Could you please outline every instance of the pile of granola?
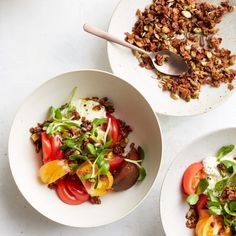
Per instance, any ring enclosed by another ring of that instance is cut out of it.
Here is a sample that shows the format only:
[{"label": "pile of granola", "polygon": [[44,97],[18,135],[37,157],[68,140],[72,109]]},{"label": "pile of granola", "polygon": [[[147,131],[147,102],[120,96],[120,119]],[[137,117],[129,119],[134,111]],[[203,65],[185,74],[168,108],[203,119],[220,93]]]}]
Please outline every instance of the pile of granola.
[{"label": "pile of granola", "polygon": [[[219,87],[221,83],[227,83],[230,90],[234,89],[232,82],[236,75],[236,70],[228,68],[235,63],[236,56],[231,54],[230,50],[224,48],[220,48],[222,38],[216,36],[218,30],[215,26],[220,22],[223,15],[233,11],[233,7],[229,5],[228,1],[222,2],[220,6],[215,6],[207,2],[198,2],[194,0],[153,0],[152,4],[145,8],[143,12],[137,10],[136,14],[138,19],[133,28],[131,33],[126,33],[126,41],[148,51],[156,52],[160,50],[167,49],[182,56],[191,68],[188,73],[184,73],[177,77],[164,75],[157,71],[155,71],[160,82],[162,89],[170,91],[171,97],[175,99],[181,98],[187,101],[198,98],[202,85],[208,84],[213,87]],[[147,56],[134,50],[134,55],[138,58],[141,67],[145,67],[147,69],[154,70],[153,64]],[[157,61],[162,60],[162,58],[157,58]]]}]

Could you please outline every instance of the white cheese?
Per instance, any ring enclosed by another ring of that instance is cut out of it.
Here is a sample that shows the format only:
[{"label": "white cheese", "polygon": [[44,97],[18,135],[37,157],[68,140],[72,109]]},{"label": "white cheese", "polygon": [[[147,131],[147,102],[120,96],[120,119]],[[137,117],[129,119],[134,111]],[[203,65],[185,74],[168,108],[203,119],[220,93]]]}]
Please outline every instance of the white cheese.
[{"label": "white cheese", "polygon": [[91,121],[95,119],[96,118],[106,118],[106,112],[105,107],[101,106],[101,108],[100,110],[94,109],[93,108],[99,105],[99,103],[95,101],[91,100],[80,99],[72,101],[74,106],[75,106],[77,111],[80,115],[80,117],[85,117],[87,121],[88,120]]},{"label": "white cheese", "polygon": [[209,187],[209,189],[213,189],[215,186],[216,182],[220,181],[222,178],[222,177],[217,167],[218,162],[216,157],[207,157],[202,161],[204,168],[204,170],[208,177]]}]

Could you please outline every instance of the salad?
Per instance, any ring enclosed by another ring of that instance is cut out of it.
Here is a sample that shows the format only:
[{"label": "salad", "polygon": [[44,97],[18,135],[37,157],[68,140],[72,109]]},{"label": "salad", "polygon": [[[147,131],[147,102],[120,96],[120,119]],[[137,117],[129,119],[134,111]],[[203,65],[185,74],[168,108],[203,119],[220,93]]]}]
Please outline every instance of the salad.
[{"label": "salad", "polygon": [[42,123],[38,123],[36,127],[30,129],[31,134],[31,138],[36,148],[36,152],[41,152],[42,165],[39,170],[39,176],[42,183],[47,184],[49,188],[55,189],[60,199],[65,203],[72,205],[77,205],[89,201],[94,204],[101,204],[100,197],[113,191],[122,191],[132,187],[135,183],[143,180],[146,176],[146,172],[142,164],[144,157],[144,151],[140,146],[136,147],[134,143],[129,144],[128,136],[132,131],[131,127],[124,122],[113,115],[114,109],[113,104],[106,98],[100,98],[96,97],[75,99],[76,89],[75,87],[68,102],[58,108],[50,107],[49,118]]},{"label": "salad", "polygon": [[186,217],[186,226],[189,228],[195,228],[195,236],[213,236],[217,235],[222,236],[227,236],[236,235],[236,158],[231,153],[235,146],[231,144],[222,147],[218,150],[215,156],[208,157],[199,162],[191,164],[184,172],[182,182],[182,190],[187,196],[186,200],[190,207]]}]

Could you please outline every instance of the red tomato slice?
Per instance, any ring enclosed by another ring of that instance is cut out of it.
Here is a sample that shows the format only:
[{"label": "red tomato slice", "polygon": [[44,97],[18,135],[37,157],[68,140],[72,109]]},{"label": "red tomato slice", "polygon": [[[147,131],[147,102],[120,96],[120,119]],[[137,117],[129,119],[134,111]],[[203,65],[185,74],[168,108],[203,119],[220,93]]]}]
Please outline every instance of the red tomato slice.
[{"label": "red tomato slice", "polygon": [[200,194],[199,199],[196,205],[196,208],[199,214],[200,210],[205,208],[208,200],[208,195],[206,194]]},{"label": "red tomato slice", "polygon": [[[73,180],[69,179],[70,180],[66,179],[71,177],[66,177],[68,178],[60,179],[58,180],[57,185],[57,193],[60,199],[67,204],[72,205],[77,205],[81,204],[89,199],[89,196],[83,188]],[[71,189],[72,191],[69,190]],[[79,188],[81,187],[81,189]]]},{"label": "red tomato slice", "polygon": [[203,165],[201,162],[197,162],[199,163],[194,163],[189,166],[185,171],[183,176],[182,183],[184,193],[188,195],[195,193],[198,185],[200,181],[203,177],[204,176]]},{"label": "red tomato slice", "polygon": [[111,172],[119,168],[122,164],[124,160],[124,158],[120,156],[116,155],[112,153],[112,158],[110,159],[108,159],[110,167],[109,168],[109,169]]},{"label": "red tomato slice", "polygon": [[107,114],[107,118],[110,118],[111,119],[111,123],[110,128],[108,132],[108,133],[112,138],[112,146],[111,144],[112,148],[116,143],[118,138],[119,130],[118,121],[115,117],[110,114]]},{"label": "red tomato slice", "polygon": [[48,162],[49,160],[50,162],[50,157],[52,150],[50,141],[46,133],[47,132],[42,132],[41,134],[42,148],[43,158],[43,162],[44,164]]},{"label": "red tomato slice", "polygon": [[50,141],[52,150],[50,158],[52,160],[57,160],[57,159],[59,160],[64,158],[64,154],[60,147],[61,147],[62,143],[61,141],[61,137],[57,134],[56,134],[52,136],[51,135]]},{"label": "red tomato slice", "polygon": [[76,198],[81,200],[81,202],[84,202],[88,200],[89,199],[89,195],[86,191],[82,183],[78,177],[79,176],[76,175],[72,176],[67,176],[66,182],[68,190],[73,194]]}]

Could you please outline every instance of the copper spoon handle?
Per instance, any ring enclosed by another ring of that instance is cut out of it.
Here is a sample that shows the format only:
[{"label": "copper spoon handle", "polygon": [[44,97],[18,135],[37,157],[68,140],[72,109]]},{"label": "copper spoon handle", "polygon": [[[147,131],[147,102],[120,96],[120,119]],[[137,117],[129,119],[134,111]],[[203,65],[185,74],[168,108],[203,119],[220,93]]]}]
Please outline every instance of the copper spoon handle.
[{"label": "copper spoon handle", "polygon": [[88,24],[84,24],[83,28],[84,30],[85,31],[96,36],[104,39],[111,42],[121,45],[126,47],[140,52],[148,55],[149,56],[150,56],[149,53],[127,42],[112,35],[111,34],[100,29]]}]

